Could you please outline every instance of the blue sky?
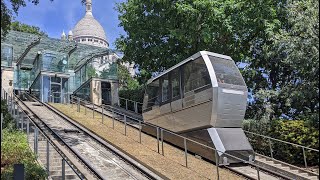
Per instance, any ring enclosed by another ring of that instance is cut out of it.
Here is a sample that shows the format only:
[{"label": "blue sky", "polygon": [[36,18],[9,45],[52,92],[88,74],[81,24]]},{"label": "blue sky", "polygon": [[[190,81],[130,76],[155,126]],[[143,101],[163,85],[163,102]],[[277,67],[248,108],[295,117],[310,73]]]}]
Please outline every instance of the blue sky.
[{"label": "blue sky", "polygon": [[[62,31],[64,30],[66,34],[68,33],[85,14],[85,5],[81,5],[81,0],[55,0],[51,2],[50,0],[40,0],[40,2],[37,6],[32,4],[26,0],[26,7],[21,7],[15,19],[21,22],[31,25],[38,26],[42,30],[46,32],[50,37],[56,38],[60,38]],[[121,27],[118,27],[119,22],[118,17],[118,12],[114,9],[117,3],[126,1],[124,0],[92,0],[92,8],[94,17],[98,20],[103,27],[110,45],[110,48],[114,49],[114,43],[116,38],[121,34],[126,34]]]}]

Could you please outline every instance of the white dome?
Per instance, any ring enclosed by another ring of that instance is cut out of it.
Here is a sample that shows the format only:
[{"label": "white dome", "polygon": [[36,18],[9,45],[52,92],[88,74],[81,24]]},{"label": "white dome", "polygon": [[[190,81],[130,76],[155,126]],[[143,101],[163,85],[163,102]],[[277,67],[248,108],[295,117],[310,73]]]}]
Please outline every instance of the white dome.
[{"label": "white dome", "polygon": [[103,40],[107,42],[107,41],[104,29],[103,28],[100,24],[91,14],[87,13],[86,13],[84,17],[78,22],[73,30],[73,38],[76,39],[82,37],[95,37]]}]

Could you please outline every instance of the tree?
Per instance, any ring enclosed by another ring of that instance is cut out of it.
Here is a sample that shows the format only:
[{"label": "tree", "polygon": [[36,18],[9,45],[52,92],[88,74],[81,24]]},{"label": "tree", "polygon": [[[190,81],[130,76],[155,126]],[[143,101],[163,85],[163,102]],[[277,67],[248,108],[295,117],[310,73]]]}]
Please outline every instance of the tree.
[{"label": "tree", "polygon": [[90,64],[88,64],[87,67],[87,74],[88,78],[95,77],[97,77],[96,69]]},{"label": "tree", "polygon": [[121,89],[129,89],[131,90],[139,88],[139,83],[136,79],[132,78],[127,68],[123,65],[119,63],[118,64],[118,73],[119,85]]},{"label": "tree", "polygon": [[128,35],[117,38],[116,47],[124,52],[123,60],[136,63],[140,69],[150,73],[162,71],[174,65],[200,50],[206,50],[231,56],[237,62],[244,62],[247,66],[241,70],[253,99],[250,103],[245,117],[259,119],[263,118],[267,120],[279,118],[295,119],[304,114],[311,115],[305,112],[319,112],[318,76],[314,73],[318,72],[319,67],[318,48],[318,26],[319,22],[318,11],[318,2],[314,0],[301,1],[271,0],[262,1],[242,0],[219,0],[215,1],[207,0],[175,0],[171,1],[137,0],[118,4],[117,9],[119,13],[120,24]]},{"label": "tree", "polygon": [[[10,29],[10,26],[13,19],[14,19],[13,13],[14,11],[15,15],[18,15],[18,11],[21,6],[24,7],[26,6],[25,0],[9,0],[10,4],[11,4],[11,8],[8,8],[7,5],[4,0],[1,0],[1,38],[5,37],[5,36]],[[31,2],[35,5],[39,4],[39,0],[32,0]],[[51,0],[49,1],[54,1],[52,0]]]},{"label": "tree", "polygon": [[12,21],[10,29],[16,31],[24,32],[38,35],[43,36],[49,36],[43,31],[41,31],[39,27],[27,25],[28,24],[21,23],[17,21],[13,22]]},{"label": "tree", "polygon": [[[249,107],[253,109],[252,113],[258,110],[267,111],[268,108],[273,119],[279,117],[291,119],[305,119],[312,123],[312,125],[318,127],[319,119],[319,46],[319,1],[307,0],[309,1],[295,1],[286,5],[285,12],[287,18],[280,30],[276,32],[270,31],[264,40],[266,42],[259,47],[261,53],[257,53],[257,57],[253,58],[245,73],[247,80],[250,84],[252,93],[256,95],[256,101],[251,103]],[[255,82],[255,79],[262,79],[263,83],[259,82]],[[259,73],[255,73],[256,69],[261,69]],[[257,115],[263,115],[258,113],[254,113]],[[268,102],[268,107],[266,105]]]}]

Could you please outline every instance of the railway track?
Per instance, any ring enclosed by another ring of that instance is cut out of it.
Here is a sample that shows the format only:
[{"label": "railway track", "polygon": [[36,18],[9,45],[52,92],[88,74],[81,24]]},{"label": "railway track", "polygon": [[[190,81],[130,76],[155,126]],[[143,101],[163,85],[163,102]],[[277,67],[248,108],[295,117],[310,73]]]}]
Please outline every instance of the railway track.
[{"label": "railway track", "polygon": [[[309,179],[314,180],[320,179],[318,175],[314,173],[300,169],[294,166],[289,166],[288,164],[272,159],[264,157],[258,154],[256,154],[255,166],[246,164],[241,164],[224,166],[222,167],[231,171],[248,179],[266,179],[270,180],[275,179],[298,179],[305,180]],[[124,113],[126,116],[126,123],[135,128],[139,130],[139,125],[136,120],[143,120],[139,119],[139,115],[132,116],[133,112],[128,112],[121,108],[116,108],[112,106],[106,105],[103,111],[105,115],[116,119],[121,122],[125,121],[123,117]],[[95,105],[94,110],[98,113],[102,113],[101,107]],[[87,105],[82,102],[82,106],[83,105],[92,110],[94,106]],[[274,165],[266,165],[266,161],[268,162]],[[156,138],[153,134],[148,134],[151,135]],[[167,142],[172,145],[174,144]],[[112,108],[112,113],[111,111]]]},{"label": "railway track", "polygon": [[51,139],[56,139],[61,144],[61,148],[66,148],[73,157],[71,163],[75,165],[82,165],[82,171],[88,170],[86,172],[81,172],[85,176],[89,176],[89,179],[143,179],[161,179],[161,178],[144,167],[118,151],[113,147],[89,132],[85,131],[71,123],[57,112],[53,111],[47,106],[29,95],[28,96],[28,101],[18,101],[21,106],[33,119],[50,138]]}]

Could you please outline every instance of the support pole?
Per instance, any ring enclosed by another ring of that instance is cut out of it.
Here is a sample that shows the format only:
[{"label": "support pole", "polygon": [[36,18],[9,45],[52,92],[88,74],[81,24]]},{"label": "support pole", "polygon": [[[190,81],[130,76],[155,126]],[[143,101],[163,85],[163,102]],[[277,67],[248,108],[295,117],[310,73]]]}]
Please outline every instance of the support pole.
[{"label": "support pole", "polygon": [[185,166],[188,167],[187,164],[188,166],[187,159],[187,145],[186,138],[184,138],[184,146],[185,154],[184,152],[185,156]]},{"label": "support pole", "polygon": [[47,140],[46,155],[46,162],[47,160],[46,164],[47,168],[47,172],[49,175],[50,167],[50,161],[48,160],[50,160],[49,156],[50,158],[49,154],[50,155],[49,149],[49,145],[50,145],[49,141]]},{"label": "support pole", "polygon": [[127,119],[126,115],[124,115],[124,119],[125,129],[125,137],[127,134]]},{"label": "support pole", "polygon": [[161,127],[161,139],[162,153],[163,157],[164,155],[164,139],[163,134],[163,130]]},{"label": "support pole", "polygon": [[66,160],[62,159],[62,180],[65,180],[65,161]]},{"label": "support pole", "polygon": [[102,118],[102,125],[104,122],[104,115],[103,108],[104,110],[103,105],[101,105],[102,112],[101,110]]},{"label": "support pole", "polygon": [[140,145],[142,141],[141,140],[141,135],[142,127],[141,120],[139,120],[139,139]]},{"label": "support pole", "polygon": [[216,166],[217,176],[217,180],[221,179],[220,178],[219,173],[219,157],[218,159],[219,154],[218,156],[218,152],[215,148],[215,154]]},{"label": "support pole", "polygon": [[305,151],[305,150],[302,146],[304,160],[305,166],[305,168],[309,167],[307,165],[307,161]]}]

